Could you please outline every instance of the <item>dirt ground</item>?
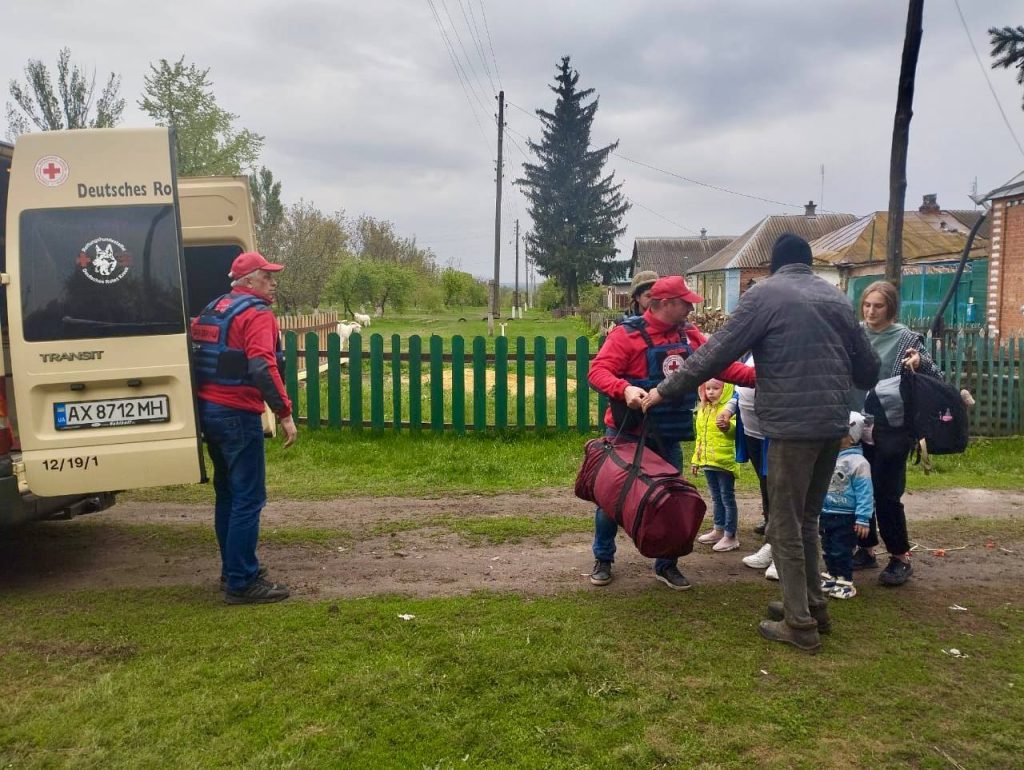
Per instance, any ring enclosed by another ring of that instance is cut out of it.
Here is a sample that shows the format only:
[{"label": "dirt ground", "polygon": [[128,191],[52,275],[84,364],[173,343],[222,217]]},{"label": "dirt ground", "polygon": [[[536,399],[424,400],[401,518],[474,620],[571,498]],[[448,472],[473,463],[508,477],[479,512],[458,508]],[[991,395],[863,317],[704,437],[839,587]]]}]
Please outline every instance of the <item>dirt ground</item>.
[{"label": "dirt ground", "polygon": [[[448,497],[443,499],[357,498],[317,502],[269,502],[262,516],[263,531],[285,528],[339,529],[352,534],[324,544],[262,544],[259,555],[275,579],[290,585],[294,595],[309,599],[394,594],[422,597],[462,595],[480,591],[514,592],[534,595],[600,590],[623,595],[640,594],[655,586],[649,560],[639,555],[621,532],[612,585],[595,589],[587,579],[593,561],[588,534],[566,534],[544,543],[531,538],[515,543],[478,545],[444,529],[425,528],[377,536],[360,535],[389,522],[452,516],[490,517],[571,514],[590,519],[592,506],[573,497],[571,491],[550,489],[523,494]],[[11,591],[64,592],[85,589],[179,585],[207,586],[214,593],[220,568],[213,544],[196,543],[196,527],[212,526],[212,512],[208,506],[126,502],[107,511],[68,522],[53,522],[2,534],[0,541],[0,594]],[[915,553],[915,579],[904,589],[910,593],[940,589],[947,593],[961,587],[989,588],[1011,587],[1016,595],[1024,568],[1024,528],[1009,542],[924,542]],[[1024,493],[961,489],[910,493],[904,497],[913,540],[915,522],[971,516],[1024,520]],[[752,532],[759,506],[754,498],[740,497],[741,549],[720,555],[701,545],[679,565],[697,589],[728,581],[764,581],[763,572],[744,567],[740,558],[756,550],[761,541]],[[193,534],[176,543],[174,537],[151,537],[130,524],[156,524]],[[874,587],[877,570],[858,574],[859,584]],[[926,549],[947,548],[941,557]]]}]

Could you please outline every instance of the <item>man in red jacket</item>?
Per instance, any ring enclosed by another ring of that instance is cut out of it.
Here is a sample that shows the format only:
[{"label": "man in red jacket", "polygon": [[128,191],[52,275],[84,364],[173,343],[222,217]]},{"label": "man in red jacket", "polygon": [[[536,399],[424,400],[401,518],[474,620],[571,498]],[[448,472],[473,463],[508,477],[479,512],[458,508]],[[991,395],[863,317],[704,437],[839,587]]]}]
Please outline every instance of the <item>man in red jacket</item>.
[{"label": "man in red jacket", "polygon": [[[624,434],[634,433],[639,423],[641,401],[652,388],[677,369],[697,349],[706,342],[706,338],[696,326],[686,321],[695,304],[704,301],[700,295],[690,290],[681,275],[658,278],[651,290],[651,304],[642,316],[628,319],[611,331],[592,362],[588,379],[591,386],[609,397],[609,407],[605,415],[606,435],[615,436],[622,425]],[[649,418],[654,421],[662,441],[652,443],[651,447],[677,468],[682,468],[681,440],[693,440],[693,411],[697,396],[695,391],[690,398],[652,412]],[[615,551],[616,522],[599,507],[595,512],[594,565],[590,578],[592,584],[602,586],[612,582],[611,569]],[[677,559],[656,559],[654,567],[656,577],[674,590],[687,590],[691,585],[678,568]],[[754,370],[734,362],[717,377],[727,382],[752,387],[755,381]]]},{"label": "man in red jacket", "polygon": [[227,604],[256,604],[280,601],[290,596],[286,586],[266,580],[267,570],[260,566],[256,554],[261,510],[266,502],[264,440],[261,416],[266,402],[279,419],[286,448],[296,442],[297,432],[281,373],[278,326],[270,306],[276,297],[277,275],[284,265],[271,263],[256,252],[245,252],[235,259],[230,270],[231,291],[210,303],[192,323],[201,428],[214,467],[215,509],[215,528],[222,559],[222,580]]}]

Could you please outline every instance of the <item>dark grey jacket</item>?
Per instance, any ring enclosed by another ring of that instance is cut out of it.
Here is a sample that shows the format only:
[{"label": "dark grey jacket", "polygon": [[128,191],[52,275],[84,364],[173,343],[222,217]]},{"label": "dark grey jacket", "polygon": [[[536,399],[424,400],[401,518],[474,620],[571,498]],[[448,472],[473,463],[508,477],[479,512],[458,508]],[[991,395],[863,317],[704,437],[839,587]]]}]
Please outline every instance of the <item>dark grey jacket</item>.
[{"label": "dark grey jacket", "polygon": [[657,387],[665,400],[678,400],[749,350],[753,350],[756,371],[755,408],[765,437],[782,439],[824,440],[846,436],[849,421],[848,392],[854,387],[869,389],[878,381],[879,360],[856,320],[850,302],[838,289],[816,275],[806,265],[790,264],[779,269],[774,275],[746,291],[729,321],[686,361],[681,369]]}]

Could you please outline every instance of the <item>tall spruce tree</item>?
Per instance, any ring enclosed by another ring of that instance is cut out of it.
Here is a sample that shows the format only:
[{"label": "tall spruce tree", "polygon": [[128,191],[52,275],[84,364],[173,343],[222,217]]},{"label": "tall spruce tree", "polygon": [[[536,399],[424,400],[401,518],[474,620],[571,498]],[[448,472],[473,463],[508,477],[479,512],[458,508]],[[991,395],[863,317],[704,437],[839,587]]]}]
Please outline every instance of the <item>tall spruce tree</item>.
[{"label": "tall spruce tree", "polygon": [[579,288],[610,268],[618,251],[614,240],[626,231],[620,221],[629,207],[620,191],[621,183],[614,185],[614,173],[603,176],[603,168],[610,153],[618,146],[618,141],[600,149],[590,149],[591,127],[598,105],[598,99],[585,103],[595,89],[576,90],[579,74],[570,65],[570,56],[561,60],[555,82],[550,87],[557,95],[554,111],[536,110],[544,126],[541,142],[527,142],[539,162],[524,164],[524,176],[517,180],[529,201],[533,227],[525,236],[526,251],[542,275],[555,278],[566,293],[565,300],[570,307],[579,304]]},{"label": "tall spruce tree", "polygon": [[[1017,84],[1024,85],[1024,26],[1011,27],[1007,26],[1002,28],[992,28],[988,30],[992,47],[991,54],[995,60],[991,66],[995,68],[1017,68]],[[1021,107],[1024,109],[1024,102]]]}]

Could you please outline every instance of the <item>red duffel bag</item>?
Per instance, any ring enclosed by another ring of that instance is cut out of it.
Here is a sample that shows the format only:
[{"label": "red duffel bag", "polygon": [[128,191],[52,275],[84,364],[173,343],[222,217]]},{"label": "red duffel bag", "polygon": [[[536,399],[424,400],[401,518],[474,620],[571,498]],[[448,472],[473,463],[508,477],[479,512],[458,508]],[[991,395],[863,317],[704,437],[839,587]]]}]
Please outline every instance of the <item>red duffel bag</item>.
[{"label": "red duffel bag", "polygon": [[576,497],[596,503],[626,531],[642,555],[651,558],[676,558],[690,553],[706,512],[706,505],[695,487],[680,476],[680,471],[653,451],[645,451],[647,424],[646,419],[640,440],[609,437],[587,441],[584,460],[576,479],[575,490]]}]

